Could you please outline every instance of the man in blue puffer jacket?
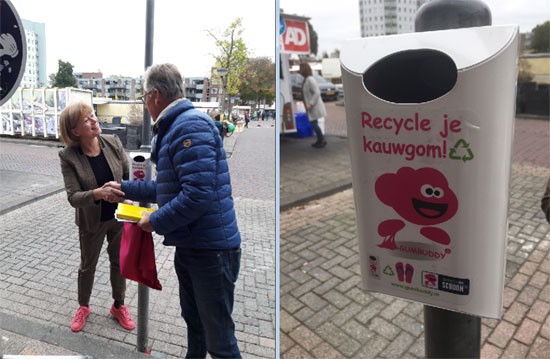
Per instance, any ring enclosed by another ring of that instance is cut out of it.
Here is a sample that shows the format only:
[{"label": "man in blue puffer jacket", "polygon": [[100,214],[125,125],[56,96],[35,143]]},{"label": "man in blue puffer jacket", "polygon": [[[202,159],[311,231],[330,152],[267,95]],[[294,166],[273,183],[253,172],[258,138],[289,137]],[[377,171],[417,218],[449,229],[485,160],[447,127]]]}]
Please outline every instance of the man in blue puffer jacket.
[{"label": "man in blue puffer jacket", "polygon": [[180,286],[180,302],[183,317],[187,324],[188,332],[188,347],[187,358],[205,358],[208,351],[213,358],[241,358],[234,332],[235,326],[231,316],[233,307],[234,289],[240,266],[240,234],[238,229],[231,190],[229,170],[221,137],[214,123],[209,116],[195,109],[190,101],[184,98],[182,75],[173,64],[158,64],[148,69],[145,75],[144,93],[142,99],[154,122],[151,158],[156,165],[157,173],[156,181],[123,181],[121,185],[115,182],[108,185],[123,190],[126,198],[131,200],[158,203],[159,209],[151,214],[145,213],[138,225],[144,230],[164,235],[164,245],[176,246],[174,263]]}]

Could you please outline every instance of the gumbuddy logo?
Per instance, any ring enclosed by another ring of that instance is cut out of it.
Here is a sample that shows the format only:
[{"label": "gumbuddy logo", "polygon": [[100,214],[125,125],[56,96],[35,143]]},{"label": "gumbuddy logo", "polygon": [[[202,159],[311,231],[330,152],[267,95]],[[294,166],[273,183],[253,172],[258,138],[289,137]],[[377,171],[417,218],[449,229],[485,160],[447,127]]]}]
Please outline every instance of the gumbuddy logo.
[{"label": "gumbuddy logo", "polygon": [[447,248],[443,251],[439,251],[428,249],[423,248],[416,246],[409,246],[404,244],[400,244],[398,248],[399,252],[406,254],[411,254],[409,255],[404,255],[404,257],[423,257],[427,259],[440,260],[444,259],[447,255],[451,253],[451,250]]},{"label": "gumbuddy logo", "polygon": [[416,170],[409,167],[402,167],[395,173],[386,173],[377,178],[375,185],[375,193],[382,203],[393,208],[401,218],[390,219],[382,221],[378,226],[378,233],[383,239],[378,247],[409,252],[415,251],[415,255],[442,259],[451,251],[442,253],[426,250],[414,245],[414,248],[403,246],[399,247],[396,242],[396,235],[409,223],[420,226],[420,234],[425,238],[441,245],[449,245],[452,239],[446,231],[436,226],[453,218],[458,210],[458,200],[455,194],[449,186],[448,182],[444,175],[436,169],[427,167]]}]

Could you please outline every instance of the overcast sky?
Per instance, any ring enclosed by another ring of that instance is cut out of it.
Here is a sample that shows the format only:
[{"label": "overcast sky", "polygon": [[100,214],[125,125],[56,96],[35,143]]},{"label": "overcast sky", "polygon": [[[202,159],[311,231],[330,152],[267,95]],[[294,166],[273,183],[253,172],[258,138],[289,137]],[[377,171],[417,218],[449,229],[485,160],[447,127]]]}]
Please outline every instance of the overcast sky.
[{"label": "overcast sky", "polygon": [[[58,60],[68,61],[73,65],[75,72],[91,72],[102,71],[104,76],[116,75],[139,76],[144,72],[145,54],[145,26],[146,0],[11,0],[19,15],[23,19],[46,24],[47,68],[48,75],[58,71]],[[213,54],[218,53],[213,39],[206,34],[207,29],[220,33],[238,17],[242,18],[245,31],[243,37],[249,49],[251,57],[266,56],[275,58],[275,0],[202,0],[194,1],[172,0],[155,0],[153,63],[170,62],[176,64],[185,77],[209,75],[211,67],[214,63]]]},{"label": "overcast sky", "polygon": [[[343,42],[347,39],[360,37],[359,6],[359,0],[280,0],[280,7],[286,13],[310,17],[310,22],[317,33],[319,38],[319,56],[325,51],[330,54],[336,48],[340,49]],[[520,26],[520,32],[529,32],[537,25],[550,20],[550,0],[484,0],[491,10],[493,25],[499,25],[516,24]]]}]

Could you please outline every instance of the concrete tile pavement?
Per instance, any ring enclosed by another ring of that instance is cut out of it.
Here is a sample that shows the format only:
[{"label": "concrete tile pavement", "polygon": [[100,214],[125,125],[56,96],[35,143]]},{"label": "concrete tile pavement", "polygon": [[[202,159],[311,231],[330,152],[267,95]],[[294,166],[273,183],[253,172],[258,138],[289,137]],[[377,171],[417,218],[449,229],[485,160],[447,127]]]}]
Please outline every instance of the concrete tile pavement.
[{"label": "concrete tile pavement", "polygon": [[[136,351],[137,329],[130,332],[124,330],[107,314],[111,303],[107,255],[103,252],[98,263],[91,307],[92,311],[84,331],[79,333],[70,333],[69,324],[76,307],[76,279],[79,257],[77,229],[74,224],[74,210],[67,204],[60,173],[56,144],[35,142],[30,144],[0,138],[0,178],[2,185],[15,182],[23,187],[47,181],[54,183],[51,187],[42,186],[36,195],[27,196],[29,190],[14,194],[15,201],[7,203],[2,196],[2,211],[0,218],[0,335],[9,338],[4,350],[4,354],[19,354],[92,355],[96,358],[134,358],[147,357],[172,358],[181,357],[186,345],[185,324],[180,315],[177,279],[173,270],[173,248],[162,246],[160,237],[155,236],[157,267],[163,291],[150,290],[149,319],[149,344],[152,348],[152,356],[147,356]],[[240,276],[236,286],[234,317],[241,350],[247,358],[273,358],[275,354],[275,288],[274,258],[275,246],[273,240],[275,225],[274,202],[242,197],[235,199],[236,212],[247,215],[238,218],[244,241]],[[137,284],[128,281],[126,301],[132,315],[137,319]],[[238,135],[227,138],[224,144],[232,154]]]},{"label": "concrete tile pavement", "polygon": [[[320,179],[324,188],[341,183],[350,170],[341,165],[348,145],[343,141],[329,141],[320,165],[319,152],[310,148],[308,140],[292,140],[285,151],[285,141],[281,141],[281,204],[286,206],[280,217],[280,284],[281,306],[280,311],[281,343],[280,350],[282,358],[332,358],[336,357],[365,358],[395,358],[406,357],[419,358],[424,356],[423,305],[379,294],[364,292],[359,287],[360,280],[355,227],[356,222],[352,190],[337,192],[316,191],[316,185],[310,185],[309,178]],[[505,297],[504,303],[505,313],[501,320],[482,320],[482,358],[546,358],[550,352],[550,230],[540,210],[540,199],[550,172],[550,122],[537,120],[517,120],[511,191]],[[284,182],[288,177],[305,189],[291,192]]]}]

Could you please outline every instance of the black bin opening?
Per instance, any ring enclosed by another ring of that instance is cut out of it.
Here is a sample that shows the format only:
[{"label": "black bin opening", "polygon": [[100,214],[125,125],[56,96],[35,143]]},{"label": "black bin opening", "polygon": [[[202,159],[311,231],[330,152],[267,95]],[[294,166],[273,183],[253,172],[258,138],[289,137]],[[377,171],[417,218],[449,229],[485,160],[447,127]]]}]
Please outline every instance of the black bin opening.
[{"label": "black bin opening", "polygon": [[420,49],[416,50],[407,50],[390,55],[382,59],[369,68],[363,75],[363,82],[367,90],[377,97],[390,102],[399,103],[418,103],[427,102],[438,98],[451,91],[457,80],[457,69],[453,60],[443,52],[429,49]]}]

